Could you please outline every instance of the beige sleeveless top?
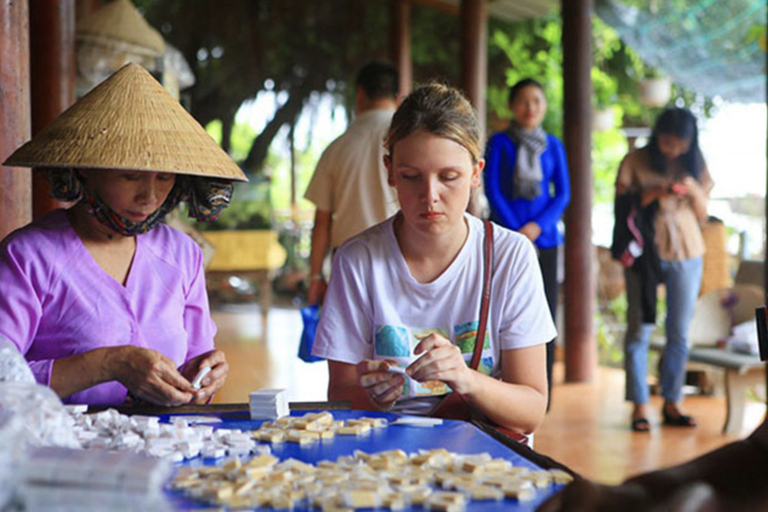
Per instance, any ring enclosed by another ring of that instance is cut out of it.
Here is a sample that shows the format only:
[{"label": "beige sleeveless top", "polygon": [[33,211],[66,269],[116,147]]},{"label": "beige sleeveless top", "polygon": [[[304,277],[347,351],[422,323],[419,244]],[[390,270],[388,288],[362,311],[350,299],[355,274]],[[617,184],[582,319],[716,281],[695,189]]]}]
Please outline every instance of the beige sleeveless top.
[{"label": "beige sleeveless top", "polygon": [[[664,260],[678,261],[698,257],[704,254],[705,248],[699,220],[694,210],[691,197],[668,196],[660,199],[655,221],[655,240],[659,257]],[[651,168],[648,152],[642,148],[631,152],[622,160],[617,178],[617,187],[634,192],[641,192],[646,189],[659,188],[668,188],[673,182],[678,181],[687,175],[677,162],[669,166],[665,175],[660,175]],[[705,164],[699,179],[702,188],[708,196],[713,183]]]}]

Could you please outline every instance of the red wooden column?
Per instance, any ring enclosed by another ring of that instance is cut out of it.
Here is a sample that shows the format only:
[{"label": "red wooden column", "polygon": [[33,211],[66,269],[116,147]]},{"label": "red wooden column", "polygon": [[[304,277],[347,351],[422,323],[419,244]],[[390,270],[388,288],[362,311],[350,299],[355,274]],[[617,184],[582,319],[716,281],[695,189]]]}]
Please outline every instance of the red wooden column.
[{"label": "red wooden column", "polygon": [[462,0],[460,16],[461,28],[461,77],[464,91],[470,101],[477,111],[480,127],[481,141],[485,138],[486,116],[487,62],[487,9],[486,0]]},{"label": "red wooden column", "polygon": [[565,342],[565,381],[570,382],[593,381],[597,367],[597,344],[593,325],[596,299],[596,282],[594,268],[595,255],[591,241],[592,185],[591,153],[591,91],[592,87],[590,71],[592,63],[591,36],[591,18],[593,10],[593,0],[561,0],[563,27],[562,33],[564,89],[564,141],[570,172],[572,200],[565,214],[565,267],[566,271],[564,288],[565,302],[564,312],[565,332],[560,334]]},{"label": "red wooden column", "polygon": [[391,59],[395,64],[399,72],[399,101],[411,92],[413,79],[411,51],[410,14],[411,8],[410,3],[406,0],[392,0],[390,46]]},{"label": "red wooden column", "polygon": [[[30,33],[35,35],[30,40],[30,62],[32,109],[32,134],[36,134],[51,122],[75,101],[75,0],[34,0],[30,5]],[[65,205],[51,198],[49,184],[40,171],[33,171],[33,218],[37,219],[49,211]]]},{"label": "red wooden column", "polygon": [[[27,0],[0,0],[0,80],[0,90],[2,94],[0,100],[0,164],[18,147],[30,138],[29,91],[29,33]],[[4,238],[7,234],[31,221],[31,187],[30,170],[0,166],[0,239]]]}]

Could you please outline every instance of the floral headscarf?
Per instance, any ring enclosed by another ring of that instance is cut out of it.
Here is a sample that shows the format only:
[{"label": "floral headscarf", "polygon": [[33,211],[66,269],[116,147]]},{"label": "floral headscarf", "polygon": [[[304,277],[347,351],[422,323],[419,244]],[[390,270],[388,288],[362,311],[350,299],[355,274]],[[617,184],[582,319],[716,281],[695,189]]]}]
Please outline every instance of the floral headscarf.
[{"label": "floral headscarf", "polygon": [[81,176],[73,169],[44,169],[45,174],[51,186],[51,195],[58,200],[70,202],[83,201],[99,222],[116,232],[126,236],[134,236],[151,230],[171,211],[182,201],[187,202],[189,206],[189,216],[199,221],[215,221],[223,209],[228,205],[232,195],[233,185],[231,181],[177,174],[174,186],[163,204],[145,220],[140,222],[133,222],[119,215],[98,197],[91,194],[85,189]]}]

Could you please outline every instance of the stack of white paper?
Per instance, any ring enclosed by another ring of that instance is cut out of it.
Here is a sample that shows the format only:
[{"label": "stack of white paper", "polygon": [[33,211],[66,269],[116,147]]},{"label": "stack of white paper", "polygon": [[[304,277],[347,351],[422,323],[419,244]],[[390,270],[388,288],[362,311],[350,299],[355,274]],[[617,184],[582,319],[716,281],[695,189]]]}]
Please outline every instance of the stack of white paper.
[{"label": "stack of white paper", "polygon": [[58,447],[42,447],[31,450],[21,470],[22,483],[19,489],[19,495],[27,510],[44,511],[85,511],[108,510],[116,511],[171,510],[162,492],[163,486],[173,472],[173,466],[169,461],[151,458],[124,451],[88,450],[76,450]]},{"label": "stack of white paper", "polygon": [[265,419],[273,420],[288,415],[290,411],[285,391],[284,389],[268,388],[252,392],[249,396],[250,413],[251,419],[267,420]]}]

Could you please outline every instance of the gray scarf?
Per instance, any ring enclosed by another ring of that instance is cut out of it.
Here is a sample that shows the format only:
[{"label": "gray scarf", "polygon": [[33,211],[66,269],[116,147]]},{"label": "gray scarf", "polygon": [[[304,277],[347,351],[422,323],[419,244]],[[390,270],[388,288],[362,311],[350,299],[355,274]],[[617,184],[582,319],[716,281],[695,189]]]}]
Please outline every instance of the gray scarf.
[{"label": "gray scarf", "polygon": [[508,133],[511,139],[517,146],[517,159],[515,168],[513,193],[514,197],[531,200],[542,194],[541,184],[543,177],[540,161],[540,156],[546,148],[546,134],[540,125],[532,130],[526,130],[513,121],[508,128]]}]

